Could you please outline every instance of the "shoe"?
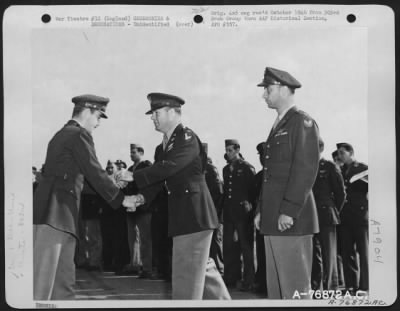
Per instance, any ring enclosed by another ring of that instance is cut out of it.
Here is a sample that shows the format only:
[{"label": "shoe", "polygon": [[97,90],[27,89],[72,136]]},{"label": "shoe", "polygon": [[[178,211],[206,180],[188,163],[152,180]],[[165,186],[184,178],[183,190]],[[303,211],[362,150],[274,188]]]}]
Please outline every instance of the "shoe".
[{"label": "shoe", "polygon": [[243,292],[251,292],[253,289],[254,288],[253,285],[249,284],[241,283],[239,287],[239,290]]},{"label": "shoe", "polygon": [[151,275],[151,273],[147,271],[141,271],[138,276],[139,279],[149,279]]},{"label": "shoe", "polygon": [[94,266],[88,265],[86,268],[87,271],[93,272],[98,271],[102,271],[101,267],[97,266]]}]

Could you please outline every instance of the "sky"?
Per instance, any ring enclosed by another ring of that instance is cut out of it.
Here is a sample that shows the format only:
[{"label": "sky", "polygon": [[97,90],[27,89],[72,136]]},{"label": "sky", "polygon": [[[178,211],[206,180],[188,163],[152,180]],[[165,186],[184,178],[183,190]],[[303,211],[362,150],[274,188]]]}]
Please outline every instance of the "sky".
[{"label": "sky", "polygon": [[48,29],[34,30],[31,39],[32,52],[33,146],[33,165],[39,167],[44,163],[47,145],[52,136],[70,119],[73,106],[71,98],[78,95],[90,93],[111,98],[106,112],[110,118],[103,121],[93,134],[97,156],[104,167],[108,159],[122,159],[130,165],[129,143],[141,143],[145,150],[145,159],[153,160],[155,147],[162,141],[162,134],[155,131],[149,116],[145,115],[150,106],[146,96],[152,92],[164,92],[182,97],[186,102],[182,108],[183,123],[197,133],[201,140],[208,143],[209,155],[220,171],[225,164],[224,155],[224,140],[234,138],[239,140],[242,154],[257,170],[261,168],[255,146],[260,142],[266,140],[276,116],[275,110],[270,110],[262,98],[263,89],[255,86],[262,80],[265,66],[286,70],[302,83],[302,87],[295,92],[295,104],[314,118],[318,124],[321,136],[325,142],[324,157],[330,159],[337,142],[349,142],[354,146],[356,159],[368,164],[367,81],[367,32],[365,28],[357,27],[302,26],[297,27],[285,27],[218,29],[199,28],[183,29]]}]

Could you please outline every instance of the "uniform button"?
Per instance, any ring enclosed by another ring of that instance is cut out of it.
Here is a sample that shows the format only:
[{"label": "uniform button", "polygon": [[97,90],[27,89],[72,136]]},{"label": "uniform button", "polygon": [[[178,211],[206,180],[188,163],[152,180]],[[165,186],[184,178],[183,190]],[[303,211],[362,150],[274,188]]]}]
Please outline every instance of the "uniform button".
[{"label": "uniform button", "polygon": [[228,198],[231,198],[231,195],[229,195]]},{"label": "uniform button", "polygon": [[168,195],[172,194],[170,193],[172,192],[168,191]]},{"label": "uniform button", "polygon": [[68,176],[66,173],[64,176],[64,180],[66,180]]},{"label": "uniform button", "polygon": [[364,210],[364,207],[359,208],[362,210]]},{"label": "uniform button", "polygon": [[324,209],[327,207],[323,206],[321,207]]},{"label": "uniform button", "polygon": [[267,179],[264,179],[264,182],[267,182]]},{"label": "uniform button", "polygon": [[269,155],[268,156],[267,154],[266,159],[269,159]]},{"label": "uniform button", "polygon": [[270,145],[268,143],[267,148],[270,148]]},{"label": "uniform button", "polygon": [[279,145],[280,143],[278,140],[277,144]]},{"label": "uniform button", "polygon": [[229,182],[229,184],[232,184],[232,182]]},{"label": "uniform button", "polygon": [[232,178],[232,175],[228,176],[231,178]]},{"label": "uniform button", "polygon": [[267,171],[267,168],[265,166],[264,171]]},{"label": "uniform button", "polygon": [[232,190],[230,187],[229,191],[231,192]]}]

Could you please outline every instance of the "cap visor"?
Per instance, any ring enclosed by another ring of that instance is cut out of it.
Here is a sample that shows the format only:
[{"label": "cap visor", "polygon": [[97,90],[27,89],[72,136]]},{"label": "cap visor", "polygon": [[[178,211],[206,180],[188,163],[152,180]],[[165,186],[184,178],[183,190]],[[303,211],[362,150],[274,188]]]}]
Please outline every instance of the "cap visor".
[{"label": "cap visor", "polygon": [[153,111],[151,110],[148,111],[144,114],[148,115],[152,114]]},{"label": "cap visor", "polygon": [[100,114],[101,118],[109,119],[108,118],[108,117],[105,113],[101,112],[101,116]]},{"label": "cap visor", "polygon": [[264,87],[268,85],[264,82],[262,82],[256,85],[259,87]]}]

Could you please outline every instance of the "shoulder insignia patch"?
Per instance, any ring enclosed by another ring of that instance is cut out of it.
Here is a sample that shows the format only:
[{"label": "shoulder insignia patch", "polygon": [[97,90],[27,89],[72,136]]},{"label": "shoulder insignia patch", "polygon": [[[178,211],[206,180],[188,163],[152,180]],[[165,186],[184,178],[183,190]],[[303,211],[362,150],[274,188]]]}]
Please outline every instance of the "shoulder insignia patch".
[{"label": "shoulder insignia patch", "polygon": [[308,128],[312,127],[313,122],[311,121],[313,120],[308,119],[304,119],[304,126]]}]

